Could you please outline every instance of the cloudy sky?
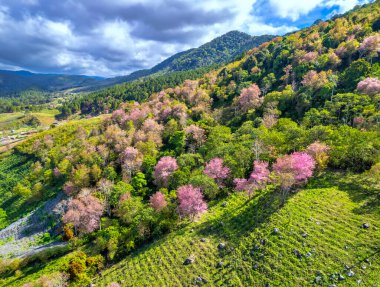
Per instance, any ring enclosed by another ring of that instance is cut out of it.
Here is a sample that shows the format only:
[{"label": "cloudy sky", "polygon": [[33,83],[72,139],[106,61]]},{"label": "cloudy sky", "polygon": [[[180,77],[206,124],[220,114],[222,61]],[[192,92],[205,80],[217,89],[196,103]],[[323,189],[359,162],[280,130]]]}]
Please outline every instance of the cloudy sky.
[{"label": "cloudy sky", "polygon": [[82,74],[104,76],[124,75],[139,69],[151,67],[174,53],[198,46],[214,38],[231,30],[240,30],[252,35],[273,34],[283,34],[310,25],[317,19],[325,19],[334,14],[344,12],[369,0],[204,0],[58,0],[0,0],[0,69],[24,69],[36,72],[49,73]]}]

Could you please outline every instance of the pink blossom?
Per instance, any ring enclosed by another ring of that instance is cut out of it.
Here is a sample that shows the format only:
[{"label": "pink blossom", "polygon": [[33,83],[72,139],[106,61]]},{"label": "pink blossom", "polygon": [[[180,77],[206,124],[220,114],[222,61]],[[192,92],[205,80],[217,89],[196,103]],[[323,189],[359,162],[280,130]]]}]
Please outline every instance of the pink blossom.
[{"label": "pink blossom", "polygon": [[204,171],[203,171],[205,175],[209,176],[211,178],[215,179],[219,186],[222,186],[222,181],[228,177],[230,172],[230,169],[223,164],[223,159],[219,158],[215,158],[206,164]]},{"label": "pink blossom", "polygon": [[132,147],[127,147],[124,151],[121,156],[121,162],[123,170],[127,172],[129,179],[131,175],[139,170],[142,164],[142,160],[143,160],[142,156],[138,150],[136,148]]},{"label": "pink blossom", "polygon": [[55,177],[57,177],[61,176],[61,173],[59,169],[57,168],[59,167],[55,167],[53,170],[53,173]]},{"label": "pink blossom", "polygon": [[[273,170],[277,176],[281,177],[281,175],[287,175],[286,178],[287,178],[286,182],[293,181],[294,179],[294,184],[296,185],[304,183],[311,177],[316,164],[314,159],[309,154],[302,152],[295,152],[289,155],[286,155],[277,159],[273,166]],[[287,183],[286,188],[291,188]]]},{"label": "pink blossom", "polygon": [[119,124],[120,125],[124,123],[126,114],[125,115],[125,111],[121,109],[118,109],[113,112],[111,117],[113,121]]},{"label": "pink blossom", "polygon": [[103,213],[103,206],[97,198],[91,195],[83,196],[76,199],[71,200],[68,205],[68,211],[64,214],[63,218],[63,222],[66,224],[70,223],[80,232],[85,233],[89,233],[95,230],[99,227],[100,218]]},{"label": "pink blossom", "polygon": [[191,125],[187,127],[184,130],[187,136],[187,143],[191,151],[193,152],[205,142],[206,138],[204,129],[201,128],[195,125]]},{"label": "pink blossom", "polygon": [[318,53],[316,52],[310,52],[306,53],[302,58],[302,61],[307,62],[313,62],[317,59],[318,55]]},{"label": "pink blossom", "polygon": [[380,80],[379,82],[378,78],[370,78],[370,77],[363,80],[358,83],[357,88],[360,93],[366,94],[370,96],[373,96],[379,93],[380,93]]},{"label": "pink blossom", "polygon": [[167,206],[167,202],[163,193],[159,192],[157,192],[151,196],[149,201],[150,203],[150,205],[155,211],[159,212]]},{"label": "pink blossom", "polygon": [[238,178],[234,180],[235,188],[238,191],[244,191],[251,197],[256,190],[263,189],[268,182],[269,182],[269,178],[270,172],[268,168],[268,162],[257,160],[256,161],[255,159],[252,173],[250,175],[248,180],[246,179],[242,179]]},{"label": "pink blossom", "polygon": [[238,102],[240,107],[243,112],[247,112],[248,110],[253,109],[260,107],[263,101],[263,97],[261,97],[261,92],[259,87],[255,84],[254,84],[247,88],[242,89],[240,96],[238,98]]},{"label": "pink blossom", "polygon": [[203,213],[207,210],[207,205],[203,198],[203,194],[202,194],[200,189],[196,188],[191,185],[187,185],[180,187],[177,191],[177,197],[179,202],[178,211],[181,216],[188,216],[193,219],[194,217]]},{"label": "pink blossom", "polygon": [[158,162],[155,167],[154,176],[156,184],[160,186],[165,186],[165,188],[168,184],[168,181],[170,176],[174,171],[178,169],[178,167],[177,162],[175,158],[168,156],[166,156],[161,158]]},{"label": "pink blossom", "polygon": [[371,56],[373,56],[380,52],[380,35],[378,34],[377,34],[365,38],[359,47],[359,51],[363,54],[367,54]]}]

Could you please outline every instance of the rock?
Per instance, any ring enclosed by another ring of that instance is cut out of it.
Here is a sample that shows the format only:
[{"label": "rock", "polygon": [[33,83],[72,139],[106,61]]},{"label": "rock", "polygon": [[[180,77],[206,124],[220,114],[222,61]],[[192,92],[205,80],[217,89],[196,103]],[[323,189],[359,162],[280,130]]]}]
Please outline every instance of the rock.
[{"label": "rock", "polygon": [[226,207],[227,206],[227,202],[223,202],[222,205],[222,207]]},{"label": "rock", "polygon": [[322,271],[320,270],[318,270],[317,272],[317,276],[318,274],[319,276],[322,275]]},{"label": "rock", "polygon": [[307,257],[311,257],[313,255],[309,252],[307,252],[306,255]]},{"label": "rock", "polygon": [[225,247],[225,243],[219,243],[218,245],[218,249],[221,250],[225,249],[226,245]]},{"label": "rock", "polygon": [[337,285],[333,284],[331,285],[328,286],[330,287],[337,287]]},{"label": "rock", "polygon": [[188,258],[186,258],[183,264],[184,265],[189,265],[194,263],[194,258],[190,257]]},{"label": "rock", "polygon": [[207,283],[208,281],[208,280],[200,276],[198,276],[195,280],[196,285],[198,283]]},{"label": "rock", "polygon": [[368,264],[369,264],[370,267],[371,265],[371,263],[367,257],[364,261]]},{"label": "rock", "polygon": [[262,239],[261,241],[261,245],[265,245],[267,241],[266,239]]},{"label": "rock", "polygon": [[257,270],[259,266],[258,263],[256,263],[253,265],[253,269],[256,270]]},{"label": "rock", "polygon": [[295,249],[294,248],[294,253],[297,257],[298,258],[302,258],[302,254],[299,250]]},{"label": "rock", "polygon": [[194,229],[190,229],[190,233],[194,232]]},{"label": "rock", "polygon": [[318,221],[315,223],[318,225],[320,225],[320,222]]},{"label": "rock", "polygon": [[278,234],[279,233],[279,229],[278,228],[274,228],[273,231],[274,234]]},{"label": "rock", "polygon": [[345,265],[345,269],[348,270],[351,268],[347,265]]},{"label": "rock", "polygon": [[350,248],[346,245],[345,248],[347,250]]},{"label": "rock", "polygon": [[219,261],[216,266],[218,268],[222,268],[223,266],[223,262],[221,261]]},{"label": "rock", "polygon": [[342,274],[339,274],[338,277],[338,279],[342,281],[346,279],[345,278]]},{"label": "rock", "polygon": [[220,221],[220,225],[223,226],[225,225],[223,221]]},{"label": "rock", "polygon": [[317,276],[314,281],[314,283],[319,284],[323,283],[322,282],[322,277],[321,276]]},{"label": "rock", "polygon": [[202,242],[206,242],[206,239],[205,238],[201,238],[200,241]]},{"label": "rock", "polygon": [[266,282],[265,287],[271,287],[271,286],[268,282],[267,284]]},{"label": "rock", "polygon": [[356,274],[351,270],[349,270],[349,272],[347,274],[348,277],[352,277]]},{"label": "rock", "polygon": [[366,266],[364,265],[361,266],[362,269],[366,269]]},{"label": "rock", "polygon": [[302,236],[304,238],[308,237],[308,234],[307,233],[303,233]]},{"label": "rock", "polygon": [[362,279],[358,279],[356,282],[358,286],[359,285],[362,283]]},{"label": "rock", "polygon": [[364,223],[363,225],[362,223],[362,228],[367,229],[370,227],[369,223]]}]

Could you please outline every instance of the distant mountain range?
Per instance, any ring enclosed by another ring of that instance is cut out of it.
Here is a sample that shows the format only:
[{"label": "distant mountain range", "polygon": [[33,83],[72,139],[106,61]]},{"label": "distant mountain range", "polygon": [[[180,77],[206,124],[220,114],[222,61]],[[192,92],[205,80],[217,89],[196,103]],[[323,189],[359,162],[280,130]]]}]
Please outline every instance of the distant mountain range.
[{"label": "distant mountain range", "polygon": [[0,70],[0,96],[9,96],[16,95],[23,91],[32,89],[51,92],[70,90],[77,91],[87,91],[99,89],[153,75],[160,75],[173,72],[190,70],[217,64],[222,64],[232,60],[244,52],[272,39],[274,37],[269,35],[257,36],[251,36],[245,33],[237,31],[231,31],[197,48],[190,49],[176,54],[172,56],[150,69],[141,70],[131,73],[130,75],[104,79],[100,77],[92,77],[80,75],[38,74],[25,71],[12,71]]}]

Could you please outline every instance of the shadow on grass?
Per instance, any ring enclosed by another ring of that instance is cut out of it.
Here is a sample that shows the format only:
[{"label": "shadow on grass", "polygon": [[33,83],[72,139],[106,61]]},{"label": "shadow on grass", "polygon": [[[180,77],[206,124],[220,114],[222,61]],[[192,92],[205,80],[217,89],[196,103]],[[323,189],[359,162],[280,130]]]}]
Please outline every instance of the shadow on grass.
[{"label": "shadow on grass", "polygon": [[374,180],[370,179],[363,174],[353,174],[341,172],[327,172],[320,175],[311,180],[306,189],[317,188],[326,188],[337,187],[338,189],[347,193],[352,201],[359,205],[352,211],[357,214],[366,214],[375,213],[380,214],[380,184]]},{"label": "shadow on grass", "polygon": [[[231,243],[238,243],[240,239],[258,228],[263,224],[268,221],[269,218],[280,209],[283,205],[280,194],[275,191],[271,190],[262,193],[255,197],[246,201],[244,204],[233,210],[226,208],[226,211],[216,220],[209,220],[198,226],[194,231],[203,236],[213,236],[228,240]],[[285,201],[292,197],[292,194],[289,194]]]}]

